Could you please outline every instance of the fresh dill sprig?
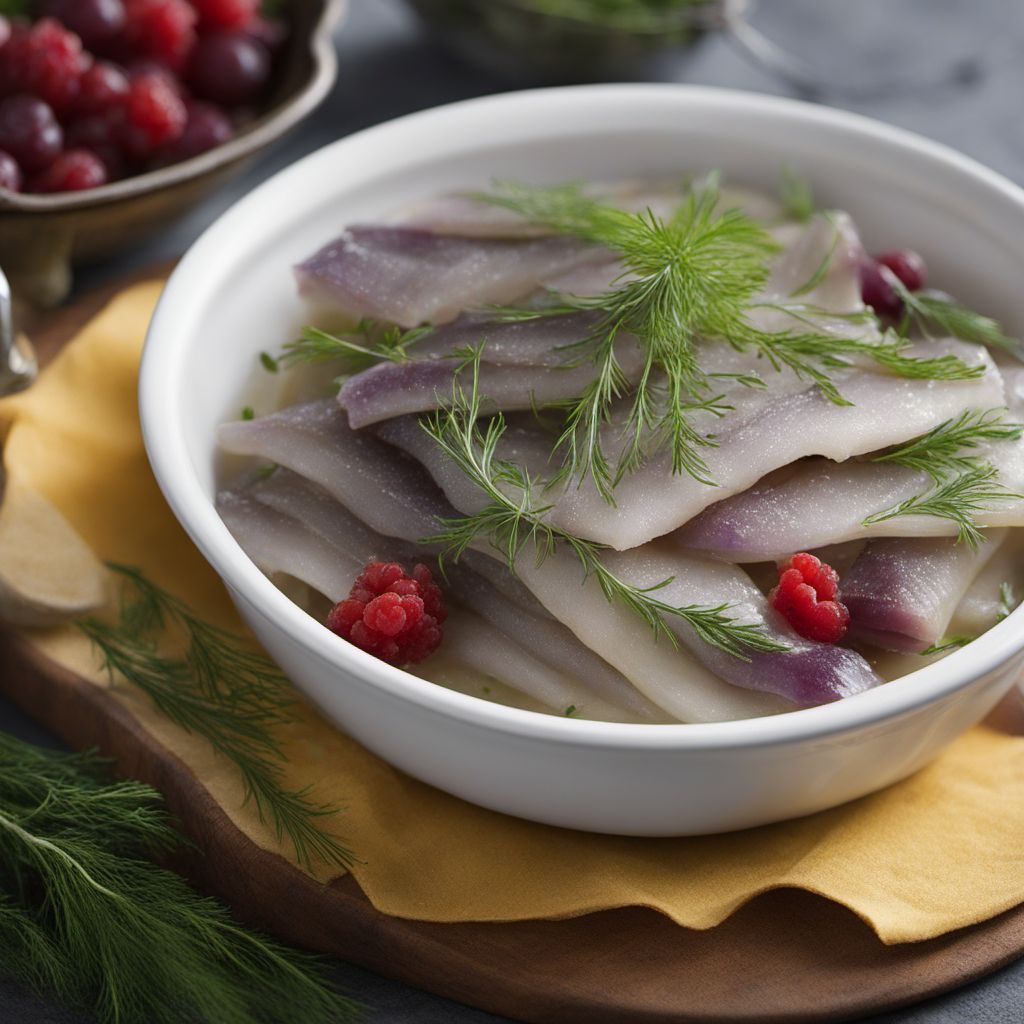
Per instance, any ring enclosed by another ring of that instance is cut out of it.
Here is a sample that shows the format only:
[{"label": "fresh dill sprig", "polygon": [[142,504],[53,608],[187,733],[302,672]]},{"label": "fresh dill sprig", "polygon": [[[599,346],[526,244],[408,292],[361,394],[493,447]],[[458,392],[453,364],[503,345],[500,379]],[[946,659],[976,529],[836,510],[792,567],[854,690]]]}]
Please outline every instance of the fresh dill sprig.
[{"label": "fresh dill sprig", "polygon": [[383,325],[370,318],[362,318],[349,335],[333,334],[311,326],[304,327],[300,338],[283,345],[280,363],[289,367],[299,363],[313,363],[340,360],[344,374],[356,373],[382,361],[401,362],[409,361],[408,348],[432,332],[433,327],[425,326],[405,330],[395,325]]},{"label": "fresh dill sprig", "polygon": [[[812,326],[806,331],[763,332],[746,319],[753,298],[768,280],[771,258],[780,248],[765,229],[738,209],[719,210],[719,194],[714,180],[693,191],[670,219],[620,210],[587,196],[576,183],[543,188],[505,182],[479,199],[512,210],[528,220],[609,248],[621,258],[624,273],[605,294],[587,297],[564,296],[546,306],[517,314],[522,319],[586,310],[599,314],[588,335],[566,348],[581,362],[591,360],[595,375],[569,409],[558,447],[565,453],[564,474],[581,481],[590,475],[602,497],[613,503],[613,489],[623,475],[636,470],[658,447],[669,446],[673,473],[686,473],[708,485],[714,484],[701,450],[715,445],[715,439],[694,426],[693,415],[715,403],[713,381],[699,365],[695,344],[698,338],[727,343],[737,350],[762,354],[776,371],[785,367],[818,386],[831,401],[847,405],[833,379],[834,371],[848,367],[850,354],[865,355],[894,374],[931,379],[973,379],[985,371],[983,366],[969,366],[954,356],[919,360],[905,355],[907,340],[894,334],[878,343],[870,339],[845,338]],[[629,383],[617,358],[616,340],[630,334],[640,343],[644,358],[637,383]],[[622,450],[610,457],[603,447],[602,428],[610,422],[614,404],[629,394],[630,400],[621,432]],[[504,310],[501,315],[515,319],[517,312]]]},{"label": "fresh dill sprig", "polygon": [[928,492],[914,496],[892,507],[873,514],[863,520],[864,525],[872,525],[902,516],[921,515],[947,519],[957,526],[957,540],[975,547],[985,539],[975,520],[978,513],[986,510],[995,502],[1024,497],[1007,489],[999,482],[997,469],[989,463],[980,463],[938,484]]},{"label": "fresh dill sprig", "polygon": [[452,403],[421,421],[421,426],[487,499],[489,503],[472,515],[442,519],[439,532],[422,543],[445,545],[445,554],[456,561],[474,542],[485,541],[500,554],[513,572],[522,549],[530,545],[539,563],[563,545],[578,559],[585,576],[596,579],[609,603],[619,603],[642,618],[657,636],[666,636],[674,645],[678,641],[666,624],[665,617],[681,619],[703,642],[748,661],[747,651],[783,651],[789,648],[767,636],[758,626],[741,624],[726,615],[730,605],[677,607],[658,599],[657,592],[672,583],[670,578],[648,588],[635,587],[613,573],[602,560],[603,545],[580,538],[547,522],[543,516],[551,507],[533,505],[534,482],[524,468],[497,457],[497,448],[505,430],[505,420],[500,414],[490,418],[482,430],[480,424],[479,368],[481,348],[472,364],[471,389],[468,395],[457,377],[453,383]]},{"label": "fresh dill sprig", "polygon": [[140,782],[108,780],[105,763],[92,754],[65,754],[36,748],[0,733],[0,971],[93,1016],[102,1024],[174,1024],[186,1020],[204,1024],[279,1024],[296,1019],[324,1024],[357,1019],[359,1006],[331,990],[318,959],[286,947],[239,924],[219,902],[194,893],[179,876],[150,862],[182,846],[183,839],[170,824],[158,792]]},{"label": "fresh dill sprig", "polygon": [[813,217],[816,211],[816,206],[811,186],[807,179],[798,174],[791,166],[785,165],[782,171],[779,192],[780,199],[784,212],[788,218],[800,222],[807,222]]},{"label": "fresh dill sprig", "polygon": [[905,335],[913,322],[927,333],[938,331],[944,336],[951,336],[966,341],[1005,351],[1024,362],[1024,346],[1019,340],[1008,337],[997,321],[963,306],[950,297],[938,292],[928,291],[911,292],[895,275],[890,275],[887,279],[903,303],[904,315],[900,329]]},{"label": "fresh dill sprig", "polygon": [[[353,864],[353,854],[321,825],[321,820],[336,813],[336,809],[314,802],[309,788],[289,789],[283,780],[283,755],[274,736],[274,729],[294,720],[295,698],[284,675],[263,656],[249,650],[233,635],[196,617],[183,602],[147,579],[138,569],[113,563],[110,568],[125,580],[127,593],[115,623],[91,617],[78,621],[78,628],[92,641],[112,679],[122,678],[143,691],[166,717],[189,732],[203,737],[240,772],[247,800],[252,800],[260,819],[271,822],[278,839],[287,838],[299,863],[309,867],[316,858],[345,868]],[[156,640],[168,626],[177,630],[184,639],[184,655],[161,653]]]},{"label": "fresh dill sprig", "polygon": [[979,464],[978,447],[988,441],[1018,441],[1024,432],[1024,424],[1006,421],[1007,410],[1001,407],[985,410],[970,410],[944,422],[927,433],[894,450],[873,457],[873,461],[892,463],[927,473],[935,483],[940,483],[952,476],[976,468]]}]

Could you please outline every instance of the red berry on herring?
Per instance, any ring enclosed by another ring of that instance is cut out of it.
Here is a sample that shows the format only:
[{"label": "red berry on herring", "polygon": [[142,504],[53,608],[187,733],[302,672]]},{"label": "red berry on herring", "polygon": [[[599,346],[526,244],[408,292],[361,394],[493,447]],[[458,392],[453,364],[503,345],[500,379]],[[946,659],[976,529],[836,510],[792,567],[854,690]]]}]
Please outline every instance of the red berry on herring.
[{"label": "red berry on herring", "polygon": [[349,597],[334,606],[326,621],[327,627],[341,637],[390,664],[403,665],[418,663],[434,652],[443,640],[441,626],[447,616],[442,592],[433,580],[430,570],[422,564],[416,565],[411,576],[397,563],[374,562],[368,564],[353,585]]},{"label": "red berry on herring", "polygon": [[839,599],[838,590],[839,576],[833,568],[810,553],[802,552],[795,555],[780,567],[779,584],[769,593],[769,602],[789,623],[797,633],[805,638],[825,643],[837,643],[845,633],[850,619],[849,612]]}]

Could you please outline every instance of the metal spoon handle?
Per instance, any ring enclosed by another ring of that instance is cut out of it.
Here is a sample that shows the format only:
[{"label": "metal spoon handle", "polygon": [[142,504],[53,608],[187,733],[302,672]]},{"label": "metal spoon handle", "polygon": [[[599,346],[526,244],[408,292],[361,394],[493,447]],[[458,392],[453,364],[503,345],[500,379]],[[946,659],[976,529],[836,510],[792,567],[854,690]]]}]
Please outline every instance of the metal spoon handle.
[{"label": "metal spoon handle", "polygon": [[12,295],[8,280],[0,268],[0,395],[6,395],[20,390],[32,383],[38,373],[38,367],[35,357],[28,346],[19,344],[15,332]]}]

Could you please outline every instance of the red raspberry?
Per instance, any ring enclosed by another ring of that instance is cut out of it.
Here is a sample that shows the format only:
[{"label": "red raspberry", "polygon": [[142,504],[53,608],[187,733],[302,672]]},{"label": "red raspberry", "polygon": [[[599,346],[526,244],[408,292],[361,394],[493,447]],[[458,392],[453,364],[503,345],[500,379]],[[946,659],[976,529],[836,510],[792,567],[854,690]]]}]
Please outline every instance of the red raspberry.
[{"label": "red raspberry", "polygon": [[334,606],[325,622],[328,628],[362,649],[391,664],[404,665],[421,661],[436,650],[442,639],[441,625],[447,616],[441,591],[434,582],[430,571],[425,565],[416,565],[410,577],[398,563],[373,562],[368,564],[354,583],[348,598]]},{"label": "red raspberry", "polygon": [[50,166],[37,176],[33,183],[34,190],[38,192],[57,192],[76,191],[95,188],[107,183],[108,179],[107,169],[103,162],[96,154],[84,149],[67,150],[58,156]]},{"label": "red raspberry", "polygon": [[138,159],[143,159],[151,155],[162,146],[174,141],[182,135],[187,122],[187,110],[184,102],[164,76],[156,73],[146,73],[138,76],[132,81],[127,101],[125,126],[122,141],[124,148],[129,155]]},{"label": "red raspberry", "polygon": [[19,166],[14,157],[4,151],[0,150],[0,189],[5,189],[16,192],[21,191],[23,184],[23,177]]},{"label": "red raspberry", "polygon": [[29,27],[20,27],[13,32],[3,51],[3,60],[0,66],[0,89],[7,94],[24,93],[38,96],[59,113],[71,108],[79,93],[81,76],[88,66],[91,58],[83,52],[80,39],[52,18],[45,18]]},{"label": "red raspberry", "polygon": [[838,597],[838,575],[834,569],[809,553],[803,552],[795,555],[780,568],[779,584],[769,594],[769,604],[782,614],[797,633],[805,638],[826,643],[837,643],[845,633],[851,616]]},{"label": "red raspberry", "polygon": [[255,18],[260,5],[259,0],[191,0],[198,13],[201,25],[205,28],[244,28]]},{"label": "red raspberry", "polygon": [[178,71],[183,67],[196,41],[195,25],[197,18],[194,8],[185,0],[125,0],[125,25],[122,35],[124,43],[133,55],[153,58]]},{"label": "red raspberry", "polygon": [[127,76],[115,65],[98,60],[81,77],[79,97],[76,106],[76,114],[101,114],[112,108],[123,106],[129,94],[130,86]]}]

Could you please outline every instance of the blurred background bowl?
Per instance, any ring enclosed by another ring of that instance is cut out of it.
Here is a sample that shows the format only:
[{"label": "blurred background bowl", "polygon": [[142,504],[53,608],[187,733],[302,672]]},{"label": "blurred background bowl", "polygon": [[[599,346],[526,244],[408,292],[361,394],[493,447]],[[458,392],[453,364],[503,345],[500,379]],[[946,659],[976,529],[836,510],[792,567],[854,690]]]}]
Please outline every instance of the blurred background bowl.
[{"label": "blurred background bowl", "polygon": [[260,114],[230,141],[191,159],[90,190],[52,195],[13,193],[0,189],[0,261],[20,302],[49,307],[61,301],[71,289],[72,266],[93,262],[127,249],[154,235],[244,167],[246,163],[309,115],[329,92],[337,75],[337,58],[331,34],[345,13],[348,0],[294,0],[288,5],[290,33],[276,70],[271,96]]},{"label": "blurred background bowl", "polygon": [[749,0],[653,0],[648,10],[613,0],[407,0],[439,42],[461,59],[494,74],[521,81],[552,83],[586,82],[647,76],[658,57],[689,48],[709,30],[721,26],[724,8],[746,9]]}]

